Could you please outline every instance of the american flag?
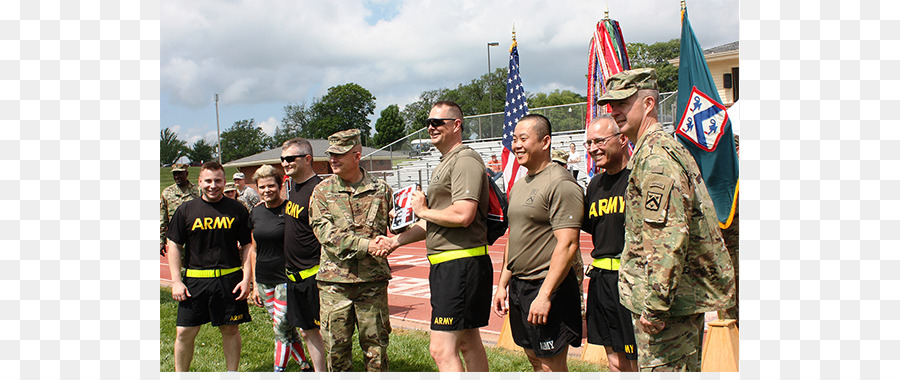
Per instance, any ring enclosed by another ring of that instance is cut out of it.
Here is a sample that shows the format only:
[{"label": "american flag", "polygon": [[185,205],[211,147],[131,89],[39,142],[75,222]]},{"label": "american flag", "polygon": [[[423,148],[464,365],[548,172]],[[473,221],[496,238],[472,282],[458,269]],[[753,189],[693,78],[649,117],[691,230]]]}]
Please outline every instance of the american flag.
[{"label": "american flag", "polygon": [[517,179],[522,177],[527,173],[527,169],[518,164],[512,151],[512,139],[517,122],[528,113],[527,101],[519,72],[519,59],[516,40],[514,38],[510,50],[509,65],[504,120],[504,132],[502,142],[503,147],[502,158],[504,177],[506,180],[506,189],[507,197],[514,183]]}]

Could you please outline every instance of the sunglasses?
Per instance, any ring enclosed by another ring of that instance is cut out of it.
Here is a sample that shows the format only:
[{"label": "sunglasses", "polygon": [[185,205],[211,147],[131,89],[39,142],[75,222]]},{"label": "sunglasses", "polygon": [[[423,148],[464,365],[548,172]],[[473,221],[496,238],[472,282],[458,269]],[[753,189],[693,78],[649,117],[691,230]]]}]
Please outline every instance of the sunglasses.
[{"label": "sunglasses", "polygon": [[446,122],[447,121],[452,120],[456,120],[456,118],[429,118],[425,120],[426,126],[437,127],[445,124]]},{"label": "sunglasses", "polygon": [[298,158],[308,156],[308,154],[299,154],[301,155],[281,156],[280,158],[282,162],[293,162]]},{"label": "sunglasses", "polygon": [[589,148],[592,144],[598,146],[603,146],[610,140],[614,137],[621,135],[621,132],[606,137],[593,139],[594,140],[588,140],[583,143],[584,148]]}]

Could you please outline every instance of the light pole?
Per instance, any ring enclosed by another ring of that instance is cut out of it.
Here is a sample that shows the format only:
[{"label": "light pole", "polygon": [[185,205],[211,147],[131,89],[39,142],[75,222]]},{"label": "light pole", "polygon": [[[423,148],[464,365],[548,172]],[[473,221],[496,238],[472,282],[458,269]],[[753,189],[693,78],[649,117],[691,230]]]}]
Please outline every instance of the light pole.
[{"label": "light pole", "polygon": [[222,161],[221,155],[222,155],[220,140],[219,116],[218,107],[218,102],[219,98],[218,94],[215,94],[215,105],[216,109],[217,125],[217,149],[218,151],[217,158],[220,165]]},{"label": "light pole", "polygon": [[[498,46],[500,42],[488,42],[486,47],[487,51],[488,66],[487,75],[488,73],[487,82],[487,89],[486,93],[489,100],[489,114],[492,113],[491,86],[490,88],[491,83],[490,78],[491,71],[490,56],[490,46]],[[487,116],[489,117],[489,127],[492,132],[492,123],[491,116]],[[479,130],[479,134],[483,139],[483,134]]]}]

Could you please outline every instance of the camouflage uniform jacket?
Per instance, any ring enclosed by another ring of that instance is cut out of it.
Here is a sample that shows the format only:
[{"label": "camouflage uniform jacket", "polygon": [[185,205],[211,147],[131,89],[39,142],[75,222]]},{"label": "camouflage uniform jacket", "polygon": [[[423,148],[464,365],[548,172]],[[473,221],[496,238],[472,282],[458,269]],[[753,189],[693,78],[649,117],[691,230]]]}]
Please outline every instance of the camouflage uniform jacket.
[{"label": "camouflage uniform jacket", "polygon": [[628,309],[652,322],[667,318],[725,309],[733,305],[734,270],[722,237],[710,197],[697,165],[690,154],[672,136],[665,133],[658,123],[651,126],[635,145],[634,154],[628,165],[631,171],[626,192],[625,246],[622,253],[619,281],[620,301]]},{"label": "camouflage uniform jacket", "polygon": [[369,241],[379,235],[386,235],[390,220],[388,214],[391,209],[392,189],[385,181],[374,178],[363,170],[363,178],[358,184],[349,184],[336,175],[331,176],[317,185],[313,191],[310,202],[310,225],[321,245],[320,269],[316,277],[318,281],[345,283],[384,281],[391,279],[390,269],[387,259],[372,256],[368,252]]},{"label": "camouflage uniform jacket", "polygon": [[175,184],[173,184],[163,190],[160,197],[160,238],[162,243],[166,244],[166,232],[171,217],[179,205],[190,200],[201,197],[199,187],[188,181],[188,187],[187,191],[183,191]]}]

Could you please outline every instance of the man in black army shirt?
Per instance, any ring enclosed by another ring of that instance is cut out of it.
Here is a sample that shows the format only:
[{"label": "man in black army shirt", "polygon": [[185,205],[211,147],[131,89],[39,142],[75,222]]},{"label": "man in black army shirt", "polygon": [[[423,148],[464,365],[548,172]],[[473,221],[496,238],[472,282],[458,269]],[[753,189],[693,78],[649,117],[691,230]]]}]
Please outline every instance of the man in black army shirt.
[{"label": "man in black army shirt", "polygon": [[320,306],[316,277],[319,267],[321,247],[309,223],[309,210],[310,198],[313,188],[323,180],[312,170],[313,154],[312,147],[308,140],[301,138],[294,138],[284,142],[282,147],[281,162],[286,175],[291,176],[286,186],[285,231],[285,243],[284,250],[286,262],[286,268],[289,280],[287,284],[287,317],[290,324],[301,329],[301,336],[306,342],[315,371],[324,371],[326,367],[323,339],[320,330],[319,310]]},{"label": "man in black army shirt", "polygon": [[[251,273],[249,255],[251,236],[247,221],[249,216],[247,209],[238,201],[224,197],[225,174],[222,166],[215,161],[206,163],[200,168],[199,181],[201,197],[184,203],[173,214],[167,233],[168,258],[172,284],[172,296],[179,304],[176,322],[176,337],[174,350],[175,370],[179,372],[188,371],[193,357],[194,341],[201,325],[209,323],[220,328],[227,371],[237,371],[241,349],[241,338],[238,325],[251,321],[246,300],[251,290]],[[184,279],[181,278],[182,250],[186,269]]]}]

